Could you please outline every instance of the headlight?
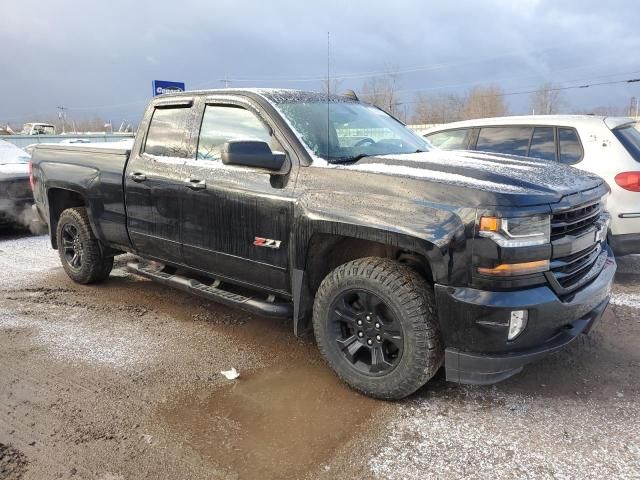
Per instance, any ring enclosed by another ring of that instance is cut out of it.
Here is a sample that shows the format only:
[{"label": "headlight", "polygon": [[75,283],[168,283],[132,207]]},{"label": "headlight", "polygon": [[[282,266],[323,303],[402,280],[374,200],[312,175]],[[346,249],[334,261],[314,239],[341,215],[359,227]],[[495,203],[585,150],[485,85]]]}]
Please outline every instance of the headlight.
[{"label": "headlight", "polygon": [[547,215],[535,215],[537,216],[508,218],[490,217],[481,217],[479,228],[479,235],[494,240],[500,247],[520,247],[542,245],[546,244],[550,242],[550,217]]}]

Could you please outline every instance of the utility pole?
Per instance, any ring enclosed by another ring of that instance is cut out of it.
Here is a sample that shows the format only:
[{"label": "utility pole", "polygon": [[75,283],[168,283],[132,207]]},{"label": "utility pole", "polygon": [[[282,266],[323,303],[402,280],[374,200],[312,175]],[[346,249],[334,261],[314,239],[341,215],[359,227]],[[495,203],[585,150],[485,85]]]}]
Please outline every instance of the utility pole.
[{"label": "utility pole", "polygon": [[[633,97],[631,101],[632,101],[632,106],[635,100],[635,119],[638,120],[640,99],[639,101],[636,97]],[[640,82],[640,78],[636,78],[628,80],[627,79],[627,83],[635,83]],[[631,108],[629,114],[632,115]]]},{"label": "utility pole", "polygon": [[225,74],[225,78],[220,80],[224,85],[224,88],[229,88],[229,86],[231,82]]},{"label": "utility pole", "polygon": [[62,122],[62,134],[66,133],[66,113],[67,107],[62,106],[58,106],[56,107],[59,111],[58,117]]}]

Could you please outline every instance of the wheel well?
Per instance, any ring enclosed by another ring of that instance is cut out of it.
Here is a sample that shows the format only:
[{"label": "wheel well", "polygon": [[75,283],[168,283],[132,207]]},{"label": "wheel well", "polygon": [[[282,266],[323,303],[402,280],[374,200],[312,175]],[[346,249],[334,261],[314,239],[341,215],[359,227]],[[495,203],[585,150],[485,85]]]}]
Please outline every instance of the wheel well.
[{"label": "wheel well", "polygon": [[360,258],[369,257],[375,257],[388,258],[406,264],[421,275],[428,283],[433,284],[433,275],[428,260],[420,254],[394,246],[372,241],[348,237],[325,234],[317,234],[312,237],[306,264],[306,269],[308,276],[308,285],[313,296],[328,273],[341,264]]},{"label": "wheel well", "polygon": [[57,249],[57,241],[56,236],[57,224],[60,216],[63,211],[69,208],[86,206],[85,199],[78,193],[73,191],[62,189],[50,189],[48,192],[48,199],[50,222],[51,242],[53,248]]}]

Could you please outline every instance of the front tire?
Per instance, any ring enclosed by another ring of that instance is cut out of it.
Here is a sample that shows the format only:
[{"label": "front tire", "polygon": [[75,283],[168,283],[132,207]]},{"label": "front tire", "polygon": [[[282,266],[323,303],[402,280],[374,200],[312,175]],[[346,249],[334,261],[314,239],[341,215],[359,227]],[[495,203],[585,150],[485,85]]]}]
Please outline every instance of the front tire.
[{"label": "front tire", "polygon": [[86,209],[82,207],[77,207],[64,210],[60,216],[57,225],[56,234],[59,256],[64,269],[70,278],[76,282],[82,284],[98,283],[104,281],[109,275],[113,266],[113,257],[107,257],[103,256],[99,243],[92,231]]},{"label": "front tire", "polygon": [[317,343],[323,356],[340,378],[353,388],[369,396],[384,399],[401,399],[413,393],[435,375],[443,361],[443,348],[435,311],[435,302],[431,288],[418,274],[405,265],[389,259],[371,257],[351,261],[336,268],[321,283],[314,302],[313,326]]}]

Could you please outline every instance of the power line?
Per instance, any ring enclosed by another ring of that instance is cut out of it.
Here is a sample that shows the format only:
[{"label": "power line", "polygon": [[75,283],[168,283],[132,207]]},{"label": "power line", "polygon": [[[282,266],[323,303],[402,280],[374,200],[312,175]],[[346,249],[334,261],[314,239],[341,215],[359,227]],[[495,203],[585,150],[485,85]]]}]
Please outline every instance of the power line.
[{"label": "power line", "polygon": [[[527,54],[547,52],[560,49],[557,47],[552,48],[538,49],[529,51],[519,52],[457,62],[453,62],[438,64],[417,65],[400,69],[392,69],[364,72],[355,72],[331,75],[333,78],[342,80],[374,77],[381,76],[420,72],[480,63],[490,62],[504,58],[515,57],[520,57]],[[288,83],[303,82],[314,82],[326,80],[326,76],[318,76],[284,77],[244,78],[243,77],[231,78],[230,81],[241,83],[280,82]]]},{"label": "power line", "polygon": [[[397,90],[397,93],[416,92],[435,90],[447,89],[464,86],[468,86],[485,85],[491,83],[495,83],[524,78],[529,78],[541,76],[537,74],[532,75],[522,75],[506,77],[502,77],[497,79],[487,79],[480,81],[467,82],[452,84],[448,84],[429,87],[425,87],[409,89],[403,89]],[[612,77],[626,75],[635,75],[640,73],[640,69],[628,72],[624,72],[595,76],[591,76],[587,78],[567,80],[560,81],[563,83],[568,83],[590,81],[595,79]],[[553,75],[560,72],[603,65],[603,64],[592,64],[588,66],[576,67],[559,69],[546,74],[546,76]],[[605,64],[609,64],[609,62],[605,62]]]},{"label": "power line", "polygon": [[[479,95],[478,98],[502,97],[537,93],[551,91],[557,91],[575,89],[582,89],[606,85],[640,82],[640,78],[595,83],[570,86],[562,86],[533,90],[509,92],[497,94]],[[402,102],[408,104],[420,103],[421,99],[413,101]]]}]

